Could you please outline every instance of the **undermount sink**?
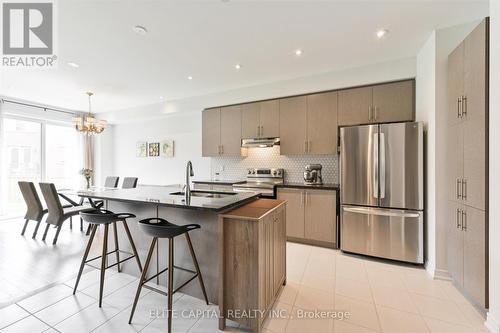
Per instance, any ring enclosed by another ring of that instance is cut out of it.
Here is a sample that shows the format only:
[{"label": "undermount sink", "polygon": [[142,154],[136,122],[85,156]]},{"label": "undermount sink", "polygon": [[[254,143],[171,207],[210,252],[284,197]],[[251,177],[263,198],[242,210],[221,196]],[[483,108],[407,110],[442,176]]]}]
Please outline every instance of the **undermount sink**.
[{"label": "undermount sink", "polygon": [[[196,197],[217,198],[222,198],[238,194],[236,193],[222,192],[218,192],[198,191],[194,190],[190,192],[192,197]],[[185,192],[173,192],[169,194],[172,195],[185,196]]]}]

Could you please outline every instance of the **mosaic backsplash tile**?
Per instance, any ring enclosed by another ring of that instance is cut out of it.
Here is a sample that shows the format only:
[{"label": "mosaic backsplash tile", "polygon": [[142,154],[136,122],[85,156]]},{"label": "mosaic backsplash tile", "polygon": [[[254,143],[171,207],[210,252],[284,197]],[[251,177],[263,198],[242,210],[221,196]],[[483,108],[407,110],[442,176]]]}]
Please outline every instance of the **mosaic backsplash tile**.
[{"label": "mosaic backsplash tile", "polygon": [[280,155],[280,146],[265,148],[254,148],[248,149],[248,157],[215,157],[211,159],[211,176],[215,178],[215,173],[219,172],[219,178],[227,180],[244,179],[248,168],[268,167],[273,168],[283,168],[285,171],[285,181],[294,182],[302,182],[305,165],[316,163],[322,164],[323,168],[322,170],[323,180],[326,183],[338,183],[338,155],[310,155],[288,156]]}]

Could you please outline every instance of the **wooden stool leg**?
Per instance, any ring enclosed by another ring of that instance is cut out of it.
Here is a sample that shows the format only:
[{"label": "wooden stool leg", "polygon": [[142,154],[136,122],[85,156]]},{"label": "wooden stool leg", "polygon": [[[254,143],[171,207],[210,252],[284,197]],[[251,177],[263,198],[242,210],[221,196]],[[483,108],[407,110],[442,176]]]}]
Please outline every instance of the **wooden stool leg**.
[{"label": "wooden stool leg", "polygon": [[123,224],[123,225],[130,243],[134,255],[140,271],[142,271],[142,267],[138,253],[134,242],[129,229],[127,223],[124,219]]},{"label": "wooden stool leg", "polygon": [[115,243],[115,247],[116,253],[115,251],[117,263],[117,268],[118,272],[121,272],[120,263],[119,264],[120,259],[119,248],[119,244],[117,231],[117,227],[116,222],[113,222],[113,228]]},{"label": "wooden stool leg", "polygon": [[131,312],[129,319],[129,324],[131,324],[135,311],[140,294],[145,280],[150,263],[153,253],[157,240],[157,238],[153,238],[153,239],[150,246],[144,268],[142,271],[138,286],[133,304]]},{"label": "wooden stool leg", "polygon": [[209,305],[209,303],[207,295],[202,276],[196,256],[189,234],[189,233],[186,232],[185,234],[188,245],[196,271],[198,275],[198,279],[205,299],[207,305]]},{"label": "wooden stool leg", "polygon": [[91,230],[91,225],[89,224],[86,232],[86,236],[88,236],[90,234]]},{"label": "wooden stool leg", "polygon": [[73,296],[76,293],[77,289],[87,258],[90,251],[91,247],[96,231],[97,227],[93,225],[92,232],[88,241],[86,249],[80,266],[79,271],[74,288],[73,292]]},{"label": "wooden stool leg", "polygon": [[83,232],[83,220],[80,216],[80,231]]},{"label": "wooden stool leg", "polygon": [[72,231],[72,224],[73,226],[72,221],[72,215],[70,218],[70,228]]},{"label": "wooden stool leg", "polygon": [[173,238],[169,238],[169,243],[168,266],[168,309],[167,314],[168,312],[168,332],[170,333],[172,330],[172,314],[173,292],[173,283],[174,261],[174,240]]},{"label": "wooden stool leg", "polygon": [[24,235],[25,232],[29,221],[30,220],[26,219],[25,222],[24,226],[22,230],[21,235]]},{"label": "wooden stool leg", "polygon": [[108,236],[109,224],[105,224],[104,229],[103,244],[101,262],[100,282],[99,301],[99,307],[102,307],[102,303],[103,293],[105,274],[107,258],[107,246]]}]

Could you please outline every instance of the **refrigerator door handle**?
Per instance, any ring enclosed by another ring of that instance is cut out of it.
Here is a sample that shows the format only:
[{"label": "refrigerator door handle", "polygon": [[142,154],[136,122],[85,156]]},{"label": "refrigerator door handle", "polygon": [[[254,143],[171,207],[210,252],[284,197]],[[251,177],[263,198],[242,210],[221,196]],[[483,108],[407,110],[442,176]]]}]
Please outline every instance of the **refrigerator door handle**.
[{"label": "refrigerator door handle", "polygon": [[379,198],[379,194],[378,196],[379,190],[379,134],[374,132],[373,137],[373,166],[372,170],[373,174],[373,195],[375,198]]},{"label": "refrigerator door handle", "polygon": [[391,210],[375,209],[371,208],[353,207],[344,207],[343,210],[347,212],[363,214],[368,215],[389,216],[393,217],[416,218],[420,216],[420,213],[414,212],[397,211]]},{"label": "refrigerator door handle", "polygon": [[386,162],[385,164],[386,159],[385,148],[385,135],[384,133],[380,133],[380,159],[380,167],[379,165],[380,171],[380,197],[381,199],[385,198],[385,170]]}]

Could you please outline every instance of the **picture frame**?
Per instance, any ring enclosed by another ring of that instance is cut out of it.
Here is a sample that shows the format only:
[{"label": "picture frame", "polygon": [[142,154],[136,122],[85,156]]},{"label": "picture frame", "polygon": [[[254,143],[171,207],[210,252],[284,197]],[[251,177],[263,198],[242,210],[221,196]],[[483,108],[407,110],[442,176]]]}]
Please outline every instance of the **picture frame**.
[{"label": "picture frame", "polygon": [[147,149],[148,143],[144,141],[138,141],[136,144],[136,157],[147,157],[148,155],[148,147]]},{"label": "picture frame", "polygon": [[157,142],[153,143],[149,143],[148,146],[148,156],[153,157],[158,157],[160,153],[160,144]]},{"label": "picture frame", "polygon": [[162,140],[160,146],[160,155],[165,158],[170,158],[174,157],[174,140]]}]

